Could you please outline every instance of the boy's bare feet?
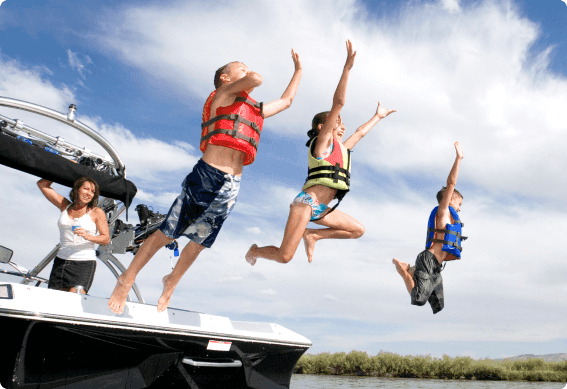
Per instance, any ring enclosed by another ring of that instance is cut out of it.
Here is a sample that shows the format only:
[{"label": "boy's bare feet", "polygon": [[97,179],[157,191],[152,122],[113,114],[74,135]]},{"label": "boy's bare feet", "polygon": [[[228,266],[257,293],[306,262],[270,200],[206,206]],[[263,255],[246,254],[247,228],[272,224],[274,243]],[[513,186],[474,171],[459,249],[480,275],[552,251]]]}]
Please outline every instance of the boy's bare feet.
[{"label": "boy's bare feet", "polygon": [[315,246],[316,241],[312,233],[312,229],[306,229],[303,235],[303,239],[305,248],[309,263],[311,263],[313,259],[314,246]]},{"label": "boy's bare feet", "polygon": [[123,274],[118,278],[117,283],[113,292],[109,300],[108,305],[111,311],[117,314],[122,314],[124,309],[125,303],[129,292],[132,286],[135,281],[135,277],[128,278]]},{"label": "boy's bare feet", "polygon": [[245,257],[247,262],[251,264],[253,266],[255,265],[257,258],[252,254],[252,250],[256,249],[258,246],[255,244],[253,244],[250,248]]},{"label": "boy's bare feet", "polygon": [[410,266],[408,263],[402,262],[395,258],[393,258],[392,263],[395,264],[397,270],[400,275],[404,275],[403,274],[405,270],[406,273],[409,272]]},{"label": "boy's bare feet", "polygon": [[157,309],[160,313],[166,310],[170,303],[170,300],[174,290],[175,290],[176,284],[171,279],[171,274],[167,274],[169,275],[164,276],[162,280],[163,286],[163,291],[158,303]]}]

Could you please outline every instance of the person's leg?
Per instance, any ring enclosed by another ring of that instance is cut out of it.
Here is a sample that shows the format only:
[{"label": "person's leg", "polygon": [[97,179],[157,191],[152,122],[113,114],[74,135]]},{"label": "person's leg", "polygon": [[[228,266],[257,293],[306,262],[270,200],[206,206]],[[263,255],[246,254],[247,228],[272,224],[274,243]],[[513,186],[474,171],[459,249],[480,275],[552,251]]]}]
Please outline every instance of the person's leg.
[{"label": "person's leg", "polygon": [[436,282],[436,274],[439,275],[439,264],[435,256],[427,250],[425,250],[419,254],[416,260],[416,265],[414,275],[415,286],[410,293],[411,297],[411,304],[421,306],[425,305],[429,300],[432,293],[437,285]]},{"label": "person's leg", "polygon": [[306,227],[310,220],[312,213],[312,207],[306,204],[293,204],[290,208],[290,212],[285,229],[284,236],[280,247],[272,246],[258,247],[253,244],[246,255],[246,259],[251,265],[255,265],[257,258],[264,258],[281,263],[288,263],[293,257],[301,240]]},{"label": "person's leg", "polygon": [[444,306],[443,283],[442,278],[440,273],[435,281],[435,287],[429,299],[430,307],[431,305],[434,315],[442,310]]},{"label": "person's leg", "polygon": [[114,313],[121,314],[123,311],[128,294],[133,284],[138,273],[147,263],[160,248],[171,242],[171,238],[168,237],[159,230],[157,230],[142,244],[128,268],[118,279],[116,286],[109,300],[108,306]]},{"label": "person's leg", "polygon": [[[73,293],[76,293],[76,289],[75,287],[71,287],[71,288],[66,291]],[[81,294],[86,295],[87,293],[83,288],[81,291]]]},{"label": "person's leg", "polygon": [[335,210],[314,223],[328,227],[325,229],[306,229],[303,235],[306,253],[310,263],[312,261],[315,243],[319,240],[324,239],[356,239],[360,237],[364,234],[365,230],[364,226],[352,217],[338,210]]},{"label": "person's leg", "polygon": [[162,294],[159,300],[157,310],[160,312],[164,312],[169,305],[172,293],[179,282],[185,273],[194,262],[198,256],[205,247],[199,244],[190,241],[181,252],[179,259],[172,272],[164,277],[162,281],[164,286]]},{"label": "person's leg", "polygon": [[410,294],[415,285],[413,277],[413,272],[410,268],[410,266],[408,263],[402,262],[395,258],[392,261],[395,265],[398,272],[403,279],[405,283],[407,289]]}]

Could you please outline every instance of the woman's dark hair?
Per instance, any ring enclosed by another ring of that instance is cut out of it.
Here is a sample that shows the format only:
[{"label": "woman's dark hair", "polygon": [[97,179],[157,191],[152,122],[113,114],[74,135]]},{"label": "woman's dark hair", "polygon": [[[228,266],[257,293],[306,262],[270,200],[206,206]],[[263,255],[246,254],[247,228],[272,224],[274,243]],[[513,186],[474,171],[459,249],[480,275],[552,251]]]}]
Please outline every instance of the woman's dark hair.
[{"label": "woman's dark hair", "polygon": [[98,205],[99,191],[99,187],[95,180],[88,177],[81,177],[74,182],[73,187],[69,195],[72,205],[77,200],[79,196],[78,192],[85,182],[89,182],[95,185],[95,192],[93,197],[91,201],[87,205],[88,208],[93,208]]},{"label": "woman's dark hair", "polygon": [[309,139],[306,144],[308,148],[310,144],[313,139],[314,138],[319,135],[319,130],[318,126],[321,124],[324,124],[326,120],[329,113],[329,111],[325,111],[319,113],[315,115],[312,121],[312,127],[307,133]]}]

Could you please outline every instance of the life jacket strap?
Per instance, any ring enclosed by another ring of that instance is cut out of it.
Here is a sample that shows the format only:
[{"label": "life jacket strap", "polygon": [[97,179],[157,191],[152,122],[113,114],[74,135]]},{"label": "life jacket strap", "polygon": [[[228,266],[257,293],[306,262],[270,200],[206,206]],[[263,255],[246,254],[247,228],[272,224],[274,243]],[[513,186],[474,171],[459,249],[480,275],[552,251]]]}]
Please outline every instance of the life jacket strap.
[{"label": "life jacket strap", "polygon": [[229,135],[235,138],[241,139],[249,143],[250,143],[256,150],[258,146],[258,142],[253,138],[242,134],[237,130],[216,129],[201,138],[200,142],[206,141],[213,136],[219,134],[224,134]]},{"label": "life jacket strap", "polygon": [[326,178],[332,178],[335,183],[339,181],[343,181],[344,182],[349,186],[350,186],[350,180],[348,177],[337,175],[336,172],[332,174],[330,173],[324,173],[307,176],[309,177],[306,180],[306,182],[313,179]]},{"label": "life jacket strap", "polygon": [[[201,124],[202,129],[203,129],[216,122],[220,120],[229,120],[234,122],[233,128],[238,130],[239,124],[242,123],[252,128],[256,132],[260,135],[261,130],[257,123],[251,121],[242,117],[242,116],[237,114],[231,113],[232,114],[219,115]],[[204,140],[201,138],[201,142]]]},{"label": "life jacket strap", "polygon": [[463,251],[462,247],[456,242],[453,242],[444,240],[436,239],[427,239],[427,242],[441,243],[444,244],[457,248],[458,250],[462,252]]},{"label": "life jacket strap", "polygon": [[[339,181],[339,180],[344,181],[350,186],[350,174],[349,170],[340,167],[340,163],[337,163],[333,166],[321,166],[309,169],[308,170],[308,176],[306,182],[311,179],[322,178],[332,178],[335,183]],[[313,173],[320,172],[323,171],[330,171],[333,173],[317,174],[313,175]],[[345,174],[343,176],[339,175],[339,173]]]},{"label": "life jacket strap", "polygon": [[[443,233],[452,235],[456,235],[458,238],[462,239],[462,237],[460,233],[456,231],[454,231],[443,229],[428,228],[428,234],[431,232]],[[465,238],[466,240],[466,237]]]},{"label": "life jacket strap", "polygon": [[234,102],[243,102],[260,110],[260,111],[263,117],[263,102],[255,102],[245,97],[240,96],[235,98]]}]

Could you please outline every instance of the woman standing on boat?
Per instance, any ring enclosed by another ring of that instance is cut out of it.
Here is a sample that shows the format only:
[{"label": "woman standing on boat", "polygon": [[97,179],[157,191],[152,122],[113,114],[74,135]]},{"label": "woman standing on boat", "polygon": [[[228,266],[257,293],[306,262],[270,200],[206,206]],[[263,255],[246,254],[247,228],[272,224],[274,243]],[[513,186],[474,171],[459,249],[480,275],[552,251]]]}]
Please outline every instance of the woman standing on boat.
[{"label": "woman standing on boat", "polygon": [[76,292],[76,286],[82,286],[81,294],[86,294],[92,285],[96,268],[96,261],[95,244],[104,245],[110,243],[110,239],[107,219],[103,210],[97,207],[99,194],[98,184],[92,179],[87,177],[82,177],[74,182],[70,195],[70,200],[66,199],[51,188],[52,182],[44,179],[39,180],[37,184],[44,196],[62,212],[58,222],[60,233],[60,247],[50,275],[48,287],[53,289],[72,292]]},{"label": "woman standing on boat", "polygon": [[[349,191],[350,181],[350,151],[381,119],[396,111],[383,108],[379,104],[373,117],[366,123],[359,127],[353,135],[343,142],[345,127],[340,116],[341,109],[344,106],[348,79],[356,54],[353,50],[351,42],[347,40],[347,56],[342,75],[334,95],[331,111],[318,113],[312,120],[312,128],[308,133],[309,139],[307,143],[308,149],[309,174],[301,192],[292,202],[281,246],[258,247],[256,244],[252,245],[245,257],[251,265],[255,265],[257,258],[264,258],[281,263],[288,263],[293,257],[302,238],[304,242],[308,261],[312,262],[315,242],[322,239],[356,239],[362,236],[365,230],[363,225],[350,216],[327,205],[335,198],[341,199]],[[323,229],[306,229],[309,221],[327,227]]]}]

